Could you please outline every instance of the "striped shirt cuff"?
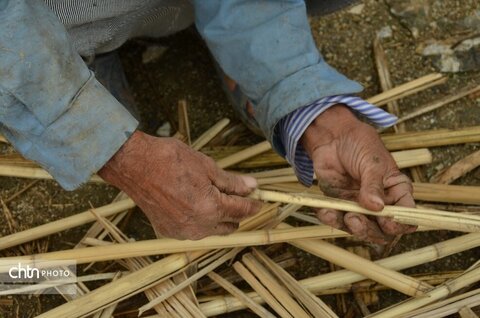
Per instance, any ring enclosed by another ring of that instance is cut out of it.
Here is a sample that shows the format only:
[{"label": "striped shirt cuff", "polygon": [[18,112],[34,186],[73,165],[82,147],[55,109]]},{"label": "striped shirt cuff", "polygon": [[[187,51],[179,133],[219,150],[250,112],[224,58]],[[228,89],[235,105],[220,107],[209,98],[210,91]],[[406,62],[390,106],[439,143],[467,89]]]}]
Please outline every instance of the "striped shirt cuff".
[{"label": "striped shirt cuff", "polygon": [[295,171],[297,177],[301,183],[307,186],[311,186],[313,181],[313,163],[305,150],[299,141],[304,132],[307,128],[319,115],[330,107],[337,104],[344,104],[364,117],[374,124],[380,127],[388,127],[394,125],[398,118],[356,96],[344,95],[336,95],[322,98],[308,105],[294,111],[283,118],[279,122],[276,130],[285,148],[286,158]]}]

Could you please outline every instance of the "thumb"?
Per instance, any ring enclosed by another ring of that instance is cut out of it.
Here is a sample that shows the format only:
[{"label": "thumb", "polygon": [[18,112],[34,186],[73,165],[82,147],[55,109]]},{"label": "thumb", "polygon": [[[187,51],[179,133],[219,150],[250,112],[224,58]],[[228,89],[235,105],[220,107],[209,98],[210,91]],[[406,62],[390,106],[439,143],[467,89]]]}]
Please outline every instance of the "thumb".
[{"label": "thumb", "polygon": [[381,171],[381,169],[377,170],[368,169],[362,174],[360,191],[359,196],[359,204],[363,207],[370,210],[377,211],[382,210],[385,204],[384,201],[384,195],[383,174]]},{"label": "thumb", "polygon": [[248,195],[251,191],[257,187],[257,181],[254,177],[233,174],[220,169],[219,168],[216,174],[212,181],[215,186],[222,192],[226,194],[230,194],[242,196]]}]

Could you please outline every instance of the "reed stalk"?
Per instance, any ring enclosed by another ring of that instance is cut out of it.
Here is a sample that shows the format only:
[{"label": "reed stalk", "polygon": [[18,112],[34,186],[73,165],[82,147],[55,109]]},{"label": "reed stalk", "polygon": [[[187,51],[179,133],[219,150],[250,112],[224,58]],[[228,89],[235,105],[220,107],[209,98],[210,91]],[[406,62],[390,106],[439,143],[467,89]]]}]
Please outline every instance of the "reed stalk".
[{"label": "reed stalk", "polygon": [[294,318],[282,305],[273,295],[270,290],[267,289],[241,262],[237,262],[233,264],[233,268],[258,294],[278,315],[283,318]]},{"label": "reed stalk", "polygon": [[[101,246],[90,247],[78,249],[51,252],[26,256],[12,257],[3,258],[0,267],[0,272],[6,272],[12,264],[22,261],[22,264],[34,265],[38,267],[47,266],[50,260],[76,260],[77,264],[83,264],[93,262],[144,256],[176,253],[225,248],[265,245],[279,243],[288,241],[315,237],[328,238],[336,237],[338,235],[332,233],[331,228],[327,226],[307,226],[298,228],[263,230],[244,232],[237,232],[227,236],[211,236],[201,240],[193,241],[186,240],[182,241],[167,238]],[[9,260],[13,263],[8,264]]]},{"label": "reed stalk", "polygon": [[247,307],[260,317],[265,318],[275,318],[275,316],[263,307],[255,302],[250,298],[241,290],[219,275],[214,272],[209,272],[208,277],[213,281],[226,290],[241,302]]},{"label": "reed stalk", "polygon": [[267,201],[289,203],[317,208],[325,208],[353,212],[375,216],[389,217],[401,223],[413,225],[418,225],[449,230],[467,232],[480,232],[480,216],[429,209],[412,208],[397,206],[385,206],[382,211],[374,212],[363,208],[357,203],[349,201],[306,194],[293,194],[257,189],[249,196],[256,199]]},{"label": "reed stalk", "polygon": [[218,160],[217,164],[220,168],[224,169],[235,164],[262,153],[271,150],[271,146],[268,141],[264,141],[260,143],[240,151],[239,152]]},{"label": "reed stalk", "polygon": [[382,310],[367,317],[383,318],[398,317],[409,312],[417,309],[449,296],[461,289],[479,281],[480,279],[480,267],[478,267],[468,270],[457,278],[450,280],[428,292],[425,297],[412,299],[405,301]]},{"label": "reed stalk", "polygon": [[280,280],[283,284],[309,311],[314,317],[338,317],[326,304],[303,286],[285,270],[271,259],[265,254],[257,249],[253,249],[253,254]]},{"label": "reed stalk", "polygon": [[[297,242],[288,242],[291,244],[312,254],[344,268],[350,270],[359,274],[405,294],[414,297],[422,296],[433,287],[430,285],[408,276],[381,266],[346,250],[322,240],[317,239],[315,240],[305,240]],[[278,228],[290,228],[285,224],[281,224]]]},{"label": "reed stalk", "polygon": [[228,118],[224,118],[211,127],[206,131],[192,143],[191,147],[196,150],[200,150],[202,148],[207,144],[231,122]]},{"label": "reed stalk", "polygon": [[437,85],[445,82],[446,78],[444,78],[442,74],[436,73],[432,73],[409,82],[402,84],[368,99],[366,100],[370,103],[380,106],[384,105],[392,101],[405,97],[432,86],[433,85]]},{"label": "reed stalk", "polygon": [[[95,221],[95,218],[89,210],[60,220],[59,220],[44,224],[36,227],[2,237],[0,237],[0,250],[21,244],[31,241],[78,226]],[[107,217],[135,207],[135,203],[130,199],[126,199],[116,202],[97,208],[96,207],[96,212],[103,217]]]}]

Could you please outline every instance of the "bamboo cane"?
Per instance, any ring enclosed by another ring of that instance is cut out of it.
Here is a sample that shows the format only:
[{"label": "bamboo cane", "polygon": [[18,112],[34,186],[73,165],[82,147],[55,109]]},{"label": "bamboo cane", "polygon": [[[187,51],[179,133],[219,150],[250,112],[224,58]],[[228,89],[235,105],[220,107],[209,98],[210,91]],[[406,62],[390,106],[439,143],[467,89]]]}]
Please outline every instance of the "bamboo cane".
[{"label": "bamboo cane", "polygon": [[235,297],[247,307],[260,317],[265,318],[275,318],[275,316],[263,307],[252,300],[242,291],[222,277],[214,272],[210,272],[208,275],[213,281],[226,290]]},{"label": "bamboo cane", "polygon": [[463,288],[479,281],[480,279],[480,267],[478,267],[468,270],[457,278],[450,280],[428,292],[425,297],[412,299],[406,301],[392,306],[368,316],[369,317],[384,318],[396,317],[432,303],[438,300],[446,297]]},{"label": "bamboo cane", "polygon": [[[433,261],[467,250],[480,246],[480,234],[476,233],[471,233],[459,237],[411,251],[376,261],[374,262],[383,267],[398,271]],[[316,294],[322,291],[358,282],[365,279],[364,276],[348,270],[341,270],[301,280],[300,283],[313,293]],[[200,305],[202,312],[207,316],[213,316],[242,309],[245,307],[237,300],[231,297],[221,298]],[[252,292],[247,294],[252,300],[261,303],[263,300],[256,293]],[[316,240],[304,240],[312,243]]]},{"label": "bamboo cane", "polygon": [[266,140],[260,143],[243,150],[239,152],[229,156],[221,159],[216,162],[219,167],[224,169],[235,164],[262,153],[271,149],[271,145]]},{"label": "bamboo cane", "polygon": [[259,280],[240,262],[233,263],[233,267],[237,272],[262,298],[280,317],[285,318],[294,318],[282,305],[272,294],[267,288],[265,288]]},{"label": "bamboo cane", "polygon": [[228,118],[223,118],[213,126],[211,127],[206,131],[192,143],[192,148],[196,150],[200,150],[203,147],[209,142],[219,133],[231,122]]},{"label": "bamboo cane", "polygon": [[257,249],[253,249],[253,254],[266,265],[268,269],[278,277],[285,287],[287,287],[291,293],[297,297],[310,312],[315,317],[338,317],[325,303],[305,288],[285,270],[277,264],[265,254]]},{"label": "bamboo cane", "polygon": [[265,230],[261,230],[246,232],[237,232],[227,236],[212,236],[196,241],[181,241],[167,238],[161,239],[140,241],[121,244],[117,244],[84,248],[80,249],[59,251],[52,252],[27,256],[11,257],[3,258],[0,267],[0,272],[8,271],[9,261],[15,263],[19,261],[26,265],[48,266],[48,260],[76,260],[77,264],[82,264],[97,261],[103,261],[126,258],[152,255],[156,255],[212,249],[264,245],[315,237],[330,238],[338,236],[327,226],[307,226],[298,228]]},{"label": "bamboo cane", "polygon": [[385,206],[383,210],[376,212],[367,210],[363,208],[357,203],[349,201],[309,195],[291,194],[257,189],[249,196],[253,198],[266,201],[289,203],[317,208],[325,208],[360,213],[375,216],[391,217],[400,223],[415,225],[419,225],[456,231],[471,232],[480,232],[480,216],[429,209],[410,208],[398,206]]},{"label": "bamboo cane", "polygon": [[[96,220],[89,210],[63,219],[52,222],[30,229],[26,230],[2,237],[0,237],[0,250],[4,249],[27,242],[43,237],[81,225],[94,221]],[[106,205],[95,209],[100,216],[106,217],[135,207],[135,203],[130,199],[126,199],[121,201]]]}]

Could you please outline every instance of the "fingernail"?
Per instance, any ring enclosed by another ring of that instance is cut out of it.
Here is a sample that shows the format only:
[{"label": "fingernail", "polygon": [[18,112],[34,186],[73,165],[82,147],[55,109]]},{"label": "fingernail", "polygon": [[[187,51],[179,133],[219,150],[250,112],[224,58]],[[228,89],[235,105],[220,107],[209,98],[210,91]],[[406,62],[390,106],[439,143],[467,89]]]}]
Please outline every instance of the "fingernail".
[{"label": "fingernail", "polygon": [[248,187],[252,189],[256,188],[258,184],[256,179],[252,177],[248,176],[241,176],[247,186]]},{"label": "fingernail", "polygon": [[349,226],[351,228],[355,228],[357,229],[363,227],[363,223],[362,222],[359,218],[360,217],[354,216],[350,216],[348,220]]},{"label": "fingernail", "polygon": [[384,203],[382,199],[377,196],[373,195],[370,196],[370,201],[374,204],[380,209],[383,209],[384,205]]}]

